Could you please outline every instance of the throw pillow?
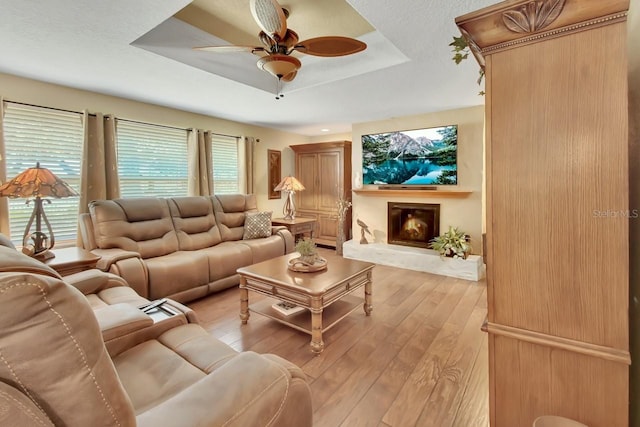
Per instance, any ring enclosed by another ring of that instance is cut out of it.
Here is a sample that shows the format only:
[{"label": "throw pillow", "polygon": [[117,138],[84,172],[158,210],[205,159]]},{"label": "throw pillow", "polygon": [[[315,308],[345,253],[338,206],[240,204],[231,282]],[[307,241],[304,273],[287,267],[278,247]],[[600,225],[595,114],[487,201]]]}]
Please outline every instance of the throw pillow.
[{"label": "throw pillow", "polygon": [[265,212],[246,212],[245,219],[243,240],[267,237],[271,236],[271,221],[272,211],[267,211]]}]

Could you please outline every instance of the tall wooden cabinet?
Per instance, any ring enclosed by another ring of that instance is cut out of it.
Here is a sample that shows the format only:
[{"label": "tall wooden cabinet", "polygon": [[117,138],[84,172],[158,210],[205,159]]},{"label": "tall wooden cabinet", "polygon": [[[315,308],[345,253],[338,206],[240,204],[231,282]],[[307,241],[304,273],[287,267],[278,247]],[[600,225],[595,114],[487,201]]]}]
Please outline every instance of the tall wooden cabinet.
[{"label": "tall wooden cabinet", "polygon": [[626,17],[629,0],[510,0],[458,18],[456,22],[486,73],[486,99],[487,261],[490,401],[491,427],[530,427],[536,417],[549,414],[567,417],[593,427],[620,427],[628,425],[629,400],[629,216],[629,198]]},{"label": "tall wooden cabinet", "polygon": [[[295,176],[307,189],[296,193],[296,216],[314,218],[318,221],[314,236],[317,243],[331,246],[335,246],[336,242],[338,222],[337,213],[337,202],[340,196],[351,197],[351,141],[345,141],[294,145],[290,146],[295,153]],[[344,228],[346,239],[350,234],[351,220],[349,216],[345,221]]]}]

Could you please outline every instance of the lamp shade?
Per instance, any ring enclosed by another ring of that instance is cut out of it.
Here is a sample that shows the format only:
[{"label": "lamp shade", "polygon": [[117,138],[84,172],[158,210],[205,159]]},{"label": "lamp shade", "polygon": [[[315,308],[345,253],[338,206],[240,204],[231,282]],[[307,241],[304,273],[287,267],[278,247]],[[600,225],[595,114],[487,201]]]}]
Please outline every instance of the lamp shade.
[{"label": "lamp shade", "polygon": [[276,191],[286,191],[290,192],[301,191],[305,189],[305,188],[295,177],[291,176],[287,176],[273,189]]},{"label": "lamp shade", "polygon": [[273,55],[266,56],[257,61],[258,68],[268,72],[279,79],[297,71],[301,66],[300,61],[295,57],[278,54],[271,54]]},{"label": "lamp shade", "polygon": [[0,196],[15,198],[46,197],[50,197],[59,198],[76,196],[79,194],[66,183],[46,168],[41,168],[38,162],[36,167],[27,169],[0,187]]}]

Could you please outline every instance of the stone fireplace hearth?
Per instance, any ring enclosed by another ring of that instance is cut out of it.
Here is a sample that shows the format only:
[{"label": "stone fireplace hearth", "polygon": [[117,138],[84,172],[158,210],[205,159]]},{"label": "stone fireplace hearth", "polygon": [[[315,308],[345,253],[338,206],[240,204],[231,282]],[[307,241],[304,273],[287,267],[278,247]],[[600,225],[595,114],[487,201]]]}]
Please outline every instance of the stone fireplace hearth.
[{"label": "stone fireplace hearth", "polygon": [[440,234],[439,230],[440,220],[440,205],[438,204],[388,202],[387,233],[389,244],[417,247],[428,248],[431,240]]},{"label": "stone fireplace hearth", "polygon": [[435,251],[428,248],[429,241],[439,235],[440,205],[436,204],[387,202],[388,211],[387,224],[387,243],[377,242],[361,244],[356,239],[345,242],[343,252],[345,258],[361,260],[375,263],[459,278],[474,281],[482,280],[485,274],[482,258],[476,255],[471,255],[466,259],[458,259],[442,257]]}]

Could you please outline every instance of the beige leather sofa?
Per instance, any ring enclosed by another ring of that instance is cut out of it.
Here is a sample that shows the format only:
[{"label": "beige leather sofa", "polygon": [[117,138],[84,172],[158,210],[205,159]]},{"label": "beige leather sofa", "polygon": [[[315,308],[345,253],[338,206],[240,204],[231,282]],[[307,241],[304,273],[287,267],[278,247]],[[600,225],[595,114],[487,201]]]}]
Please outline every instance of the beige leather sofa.
[{"label": "beige leather sofa", "polygon": [[[304,427],[313,425],[310,390],[300,369],[275,355],[259,355],[251,352],[239,353],[211,336],[198,325],[184,320],[174,327],[171,319],[139,321],[134,328],[145,332],[145,338],[123,336],[117,347],[107,351],[99,324],[87,298],[65,282],[50,268],[9,248],[0,246],[0,346],[2,360],[0,367],[0,426],[65,426],[70,427],[129,426],[189,426],[255,426]],[[101,308],[109,309],[120,305],[136,311],[132,301]],[[180,312],[174,318],[185,318]]]},{"label": "beige leather sofa", "polygon": [[270,236],[262,238],[243,240],[245,216],[249,212],[257,212],[255,196],[235,194],[206,197],[138,198],[94,201],[89,204],[90,214],[81,215],[80,219],[82,240],[85,248],[102,257],[98,265],[101,270],[112,272],[124,278],[139,295],[151,299],[166,297],[183,302],[202,297],[210,293],[237,285],[240,279],[235,270],[241,267],[292,252],[294,248],[294,238],[285,227],[272,227]]}]

